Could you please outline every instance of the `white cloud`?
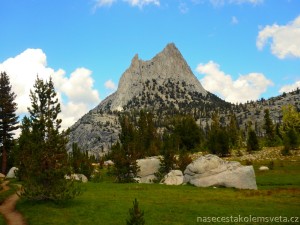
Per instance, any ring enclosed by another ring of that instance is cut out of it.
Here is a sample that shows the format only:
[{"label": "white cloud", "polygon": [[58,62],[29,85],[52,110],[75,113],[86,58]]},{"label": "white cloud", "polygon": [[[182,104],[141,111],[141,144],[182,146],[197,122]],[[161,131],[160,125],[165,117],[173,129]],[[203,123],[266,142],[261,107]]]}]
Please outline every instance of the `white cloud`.
[{"label": "white cloud", "polygon": [[239,23],[238,19],[234,16],[232,16],[231,20],[231,24],[235,25]]},{"label": "white cloud", "polygon": [[290,92],[296,90],[298,88],[300,88],[300,79],[298,82],[297,80],[294,84],[288,85],[283,86],[279,91],[280,93],[287,92],[285,93]]},{"label": "white cloud", "polygon": [[157,6],[160,6],[160,0],[124,0],[122,1],[127,2],[132,6],[139,6],[137,7],[141,8],[145,5],[153,4]]},{"label": "white cloud", "polygon": [[106,89],[112,90],[113,91],[117,89],[117,87],[115,83],[111,80],[107,80],[109,81],[106,81],[104,85],[105,85]]},{"label": "white cloud", "polygon": [[89,105],[94,104],[94,103],[99,101],[99,96],[98,91],[97,91],[93,89],[93,85],[94,81],[91,77],[92,72],[89,70],[85,68],[77,68],[72,74],[71,72],[70,78],[66,78],[65,73],[59,73],[61,74],[56,73],[53,77],[53,80],[56,86],[57,90],[66,95],[69,100],[75,103],[80,103],[84,102]]},{"label": "white cloud", "polygon": [[293,21],[292,21],[286,25],[282,26],[275,24],[266,26],[259,32],[256,43],[258,50],[262,50],[266,44],[268,44],[269,39],[271,39],[270,43],[271,45],[271,50],[274,55],[281,59],[288,57],[300,57],[300,15]]},{"label": "white cloud", "polygon": [[31,104],[29,96],[30,89],[32,89],[37,76],[42,79],[49,80],[50,76],[52,77],[62,109],[61,117],[63,120],[63,127],[64,129],[70,126],[86,112],[100,102],[98,91],[93,88],[93,80],[91,77],[91,71],[84,68],[77,68],[68,78],[64,70],[60,69],[56,71],[53,69],[47,66],[47,61],[45,53],[40,49],[28,49],[15,57],[6,60],[0,64],[0,71],[4,71],[9,75],[13,91],[17,94],[16,102],[18,105],[17,115],[27,114],[27,109]]},{"label": "white cloud", "polygon": [[206,64],[199,64],[196,70],[200,73],[206,75],[200,80],[205,89],[213,93],[215,93],[227,101],[234,103],[239,102],[243,103],[249,100],[255,100],[259,98],[262,93],[266,91],[268,86],[272,85],[272,81],[268,80],[263,74],[259,73],[250,73],[246,75],[240,75],[238,79],[233,80],[231,76],[220,70],[220,66],[216,63],[211,61]]},{"label": "white cloud", "polygon": [[116,2],[116,0],[95,0],[94,6],[94,10],[98,9],[97,8],[103,7],[107,6],[105,7],[110,7],[112,4]]}]

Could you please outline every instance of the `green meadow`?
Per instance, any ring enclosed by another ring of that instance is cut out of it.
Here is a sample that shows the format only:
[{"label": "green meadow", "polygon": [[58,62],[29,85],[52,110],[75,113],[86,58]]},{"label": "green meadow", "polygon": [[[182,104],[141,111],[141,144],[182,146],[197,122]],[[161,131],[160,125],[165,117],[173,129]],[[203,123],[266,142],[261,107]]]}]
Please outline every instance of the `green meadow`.
[{"label": "green meadow", "polygon": [[[264,171],[258,171],[259,165],[254,164],[257,180],[258,190],[239,190],[231,188],[198,188],[190,185],[174,186],[169,186],[158,184],[120,184],[112,182],[114,178],[107,176],[103,170],[103,181],[98,183],[89,182],[83,185],[84,191],[82,195],[69,202],[60,205],[50,202],[43,202],[37,203],[21,200],[17,203],[17,208],[25,217],[29,225],[87,225],[92,224],[117,225],[126,224],[126,218],[128,218],[128,210],[132,207],[132,203],[136,197],[140,207],[144,212],[144,216],[146,224],[179,225],[202,224],[199,220],[209,217],[224,217],[228,219],[232,216],[232,218],[255,216],[260,217],[300,217],[300,161],[275,161],[274,170]],[[235,221],[226,224],[255,224],[252,222],[234,222]],[[300,222],[295,223],[276,222],[278,223],[265,223],[268,224],[300,224]],[[224,224],[221,221],[212,224]],[[0,223],[4,224],[3,218]]]}]

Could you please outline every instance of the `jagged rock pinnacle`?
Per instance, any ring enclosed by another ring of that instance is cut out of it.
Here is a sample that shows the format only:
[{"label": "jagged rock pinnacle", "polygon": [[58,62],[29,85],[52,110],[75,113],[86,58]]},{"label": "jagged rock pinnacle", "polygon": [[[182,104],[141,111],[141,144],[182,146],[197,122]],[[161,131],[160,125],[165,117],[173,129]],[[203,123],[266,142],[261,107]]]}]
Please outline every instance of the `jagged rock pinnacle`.
[{"label": "jagged rock pinnacle", "polygon": [[[184,83],[186,86],[184,91],[201,93],[202,95],[206,95],[206,91],[192,72],[186,61],[184,59],[180,52],[173,43],[169,43],[163,50],[150,60],[146,61],[139,59],[138,54],[135,55],[131,62],[130,66],[123,74],[120,80],[117,92],[110,96],[99,105],[100,109],[108,109],[112,111],[122,111],[127,104],[136,96],[140,95],[145,90],[144,86],[149,82],[155,82],[156,87],[163,87],[160,89],[163,89],[167,82],[178,83]],[[153,95],[163,95],[163,93],[159,93],[154,87],[151,91]]]}]

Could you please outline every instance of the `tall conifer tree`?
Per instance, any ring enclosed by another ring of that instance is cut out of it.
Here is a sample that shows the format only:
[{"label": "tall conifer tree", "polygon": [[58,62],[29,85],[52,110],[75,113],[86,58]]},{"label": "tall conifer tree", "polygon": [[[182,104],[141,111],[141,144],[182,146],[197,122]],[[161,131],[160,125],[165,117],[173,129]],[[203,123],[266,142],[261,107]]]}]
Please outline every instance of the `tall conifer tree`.
[{"label": "tall conifer tree", "polygon": [[13,132],[18,128],[17,123],[18,125],[18,118],[16,115],[17,105],[15,102],[16,94],[12,91],[12,87],[10,84],[10,80],[8,76],[5,72],[1,72],[0,77],[0,144],[2,160],[2,165],[1,172],[6,174],[7,170],[7,162],[10,150],[11,150],[11,145],[14,133]]},{"label": "tall conifer tree", "polygon": [[270,114],[269,109],[265,109],[264,113],[264,125],[263,127],[266,133],[267,146],[274,146],[275,144],[275,127],[271,118],[270,119]]},{"label": "tall conifer tree", "polygon": [[57,117],[61,111],[53,84],[52,79],[46,82],[37,77],[33,90],[30,91],[31,106],[29,109],[29,117],[24,117],[22,124],[22,132],[19,141],[18,158],[19,164],[19,174],[23,182],[23,195],[29,199],[36,200],[60,200],[71,199],[81,192],[74,187],[74,183],[65,179],[65,175],[70,172],[70,168],[68,164],[68,157],[66,148],[68,132],[60,132],[61,124],[62,120]]},{"label": "tall conifer tree", "polygon": [[123,115],[119,117],[121,128],[121,132],[119,135],[119,140],[121,141],[112,146],[112,158],[115,164],[114,166],[115,170],[115,174],[117,177],[117,181],[121,183],[135,182],[134,178],[137,177],[137,173],[139,169],[136,161],[140,155],[137,149],[137,132],[134,126],[127,115]]}]

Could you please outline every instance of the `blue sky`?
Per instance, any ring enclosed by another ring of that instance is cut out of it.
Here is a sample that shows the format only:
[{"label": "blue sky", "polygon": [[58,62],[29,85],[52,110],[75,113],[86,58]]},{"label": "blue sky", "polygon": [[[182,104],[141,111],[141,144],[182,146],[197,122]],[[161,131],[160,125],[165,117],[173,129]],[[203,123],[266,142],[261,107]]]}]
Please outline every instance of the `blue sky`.
[{"label": "blue sky", "polygon": [[194,73],[206,89],[229,101],[236,102],[244,102],[251,99],[267,98],[300,86],[300,1],[296,0],[96,0],[0,0],[0,71],[5,70],[11,77],[11,81],[18,95],[19,113],[25,113],[28,91],[32,86],[37,73],[42,77],[52,76],[63,104],[63,114],[67,124],[71,124],[115,90],[120,77],[129,65],[133,56],[138,52],[140,59],[149,60],[169,43],[173,42],[181,52]]}]

